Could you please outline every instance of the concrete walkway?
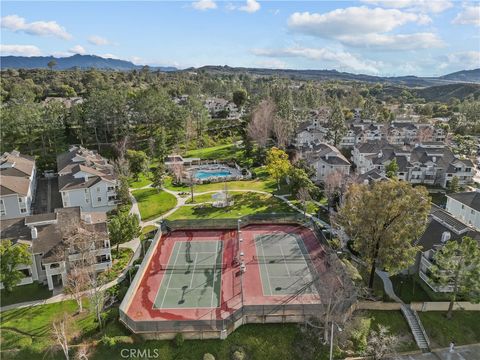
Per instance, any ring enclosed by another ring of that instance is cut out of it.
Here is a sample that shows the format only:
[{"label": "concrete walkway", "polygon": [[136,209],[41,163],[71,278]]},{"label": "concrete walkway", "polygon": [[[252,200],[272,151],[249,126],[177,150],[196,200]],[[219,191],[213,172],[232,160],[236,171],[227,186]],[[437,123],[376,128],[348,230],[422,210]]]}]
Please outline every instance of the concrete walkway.
[{"label": "concrete walkway", "polygon": [[403,355],[397,355],[396,359],[401,360],[480,360],[480,344],[473,344],[471,345],[457,346],[453,352],[449,352],[449,348],[436,349],[429,353],[423,353]]}]

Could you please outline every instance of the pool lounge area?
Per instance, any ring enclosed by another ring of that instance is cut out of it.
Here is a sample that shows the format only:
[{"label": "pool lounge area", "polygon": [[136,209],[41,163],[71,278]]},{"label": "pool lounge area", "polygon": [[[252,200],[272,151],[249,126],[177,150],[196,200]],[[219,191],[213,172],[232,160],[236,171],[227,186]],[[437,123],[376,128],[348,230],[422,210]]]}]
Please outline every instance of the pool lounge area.
[{"label": "pool lounge area", "polygon": [[195,182],[200,184],[206,182],[217,182],[249,179],[251,176],[250,171],[243,175],[241,168],[235,164],[235,167],[222,164],[210,164],[204,165],[193,166],[187,169],[188,177],[191,177]]}]

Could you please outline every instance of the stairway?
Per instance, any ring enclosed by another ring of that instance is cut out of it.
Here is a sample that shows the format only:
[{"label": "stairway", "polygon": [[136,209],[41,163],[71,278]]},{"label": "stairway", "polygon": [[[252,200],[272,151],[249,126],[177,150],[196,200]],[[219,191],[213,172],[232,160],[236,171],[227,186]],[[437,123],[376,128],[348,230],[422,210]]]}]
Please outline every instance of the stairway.
[{"label": "stairway", "polygon": [[430,352],[430,342],[416,311],[412,310],[408,305],[402,304],[401,310],[406,319],[409,326],[411,330],[418,347],[424,352]]}]

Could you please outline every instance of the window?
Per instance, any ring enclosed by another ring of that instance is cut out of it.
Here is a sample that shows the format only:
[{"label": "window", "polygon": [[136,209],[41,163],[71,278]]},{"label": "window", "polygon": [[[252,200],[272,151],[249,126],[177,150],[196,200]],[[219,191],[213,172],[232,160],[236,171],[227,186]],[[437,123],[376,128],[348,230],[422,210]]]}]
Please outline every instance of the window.
[{"label": "window", "polygon": [[18,201],[21,203],[23,199],[20,197],[19,196]]},{"label": "window", "polygon": [[472,216],[474,214],[474,210],[472,208],[471,212]]},{"label": "window", "polygon": [[101,202],[102,200],[102,198],[101,197],[97,197],[97,202]]},{"label": "window", "polygon": [[97,192],[100,192],[100,188],[98,187],[96,188]]},{"label": "window", "polygon": [[3,203],[3,199],[0,199],[0,205],[1,205],[5,204]]},{"label": "window", "polygon": [[25,213],[28,211],[24,208],[22,208],[20,209],[21,213]]}]

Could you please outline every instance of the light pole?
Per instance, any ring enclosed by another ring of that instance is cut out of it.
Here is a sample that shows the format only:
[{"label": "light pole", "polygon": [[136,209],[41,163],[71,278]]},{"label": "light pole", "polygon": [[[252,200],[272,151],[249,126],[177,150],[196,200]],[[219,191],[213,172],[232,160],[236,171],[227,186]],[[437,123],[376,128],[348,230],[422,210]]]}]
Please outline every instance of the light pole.
[{"label": "light pole", "polygon": [[342,328],[337,324],[333,321],[332,321],[331,325],[331,329],[330,346],[330,354],[329,359],[332,360],[333,358],[333,340],[334,326],[335,324],[339,332],[342,332]]}]

